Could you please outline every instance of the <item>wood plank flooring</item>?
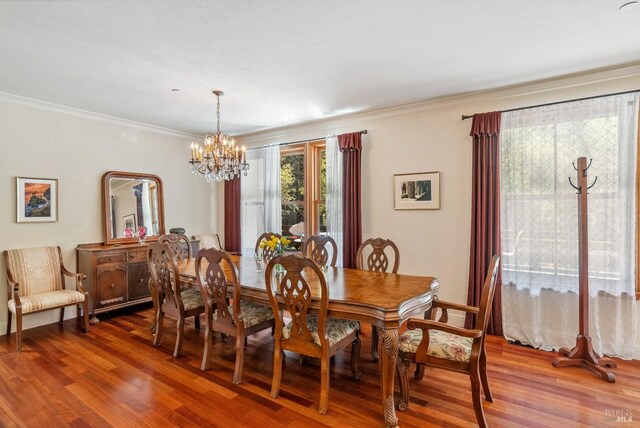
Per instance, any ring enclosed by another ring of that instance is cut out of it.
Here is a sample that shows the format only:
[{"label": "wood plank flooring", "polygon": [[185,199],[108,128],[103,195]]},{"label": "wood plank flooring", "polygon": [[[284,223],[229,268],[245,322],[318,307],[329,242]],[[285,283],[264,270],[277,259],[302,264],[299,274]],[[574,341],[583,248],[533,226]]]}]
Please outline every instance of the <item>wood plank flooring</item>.
[{"label": "wood plank flooring", "polygon": [[[269,398],[272,367],[272,341],[269,332],[251,337],[246,351],[243,384],[233,386],[234,340],[224,341],[216,334],[211,371],[199,371],[204,334],[194,331],[192,322],[188,322],[182,357],[171,357],[176,333],[170,319],[160,347],[153,347],[149,327],[153,312],[147,307],[102,316],[102,321],[88,334],[81,334],[75,320],[66,321],[64,326],[51,325],[25,331],[23,353],[15,352],[15,335],[0,338],[0,426],[139,427],[175,426],[188,427],[382,427],[378,366],[369,360],[370,329],[364,326],[361,361],[362,377],[358,382],[350,377],[349,350],[339,353],[332,365],[329,413],[318,415],[319,365],[312,362],[301,368],[295,354],[288,354],[279,399]],[[489,376],[495,402],[484,404],[489,424],[495,427],[527,426],[546,427],[620,426],[616,416],[625,416],[636,424],[640,421],[640,361],[619,361],[616,384],[608,384],[585,370],[576,368],[556,369],[550,365],[555,354],[508,344],[501,338],[488,338]],[[468,378],[464,375],[428,368],[422,381],[411,381],[411,406],[407,411],[398,413],[400,427],[475,427]]]}]

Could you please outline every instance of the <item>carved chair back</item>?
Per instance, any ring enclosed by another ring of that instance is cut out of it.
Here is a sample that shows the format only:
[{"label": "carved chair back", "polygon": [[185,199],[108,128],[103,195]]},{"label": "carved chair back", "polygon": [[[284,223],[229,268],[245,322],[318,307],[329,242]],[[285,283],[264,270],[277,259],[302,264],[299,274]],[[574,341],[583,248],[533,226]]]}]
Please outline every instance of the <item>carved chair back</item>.
[{"label": "carved chair back", "polygon": [[260,251],[262,251],[262,259],[264,263],[269,263],[270,260],[276,255],[276,251],[266,246],[260,250],[260,243],[264,240],[268,241],[274,236],[279,239],[283,236],[277,233],[266,232],[261,235],[258,238],[255,245],[255,254],[260,254]]},{"label": "carved chair back", "polygon": [[[195,262],[195,268],[197,275],[199,285],[205,305],[205,313],[208,320],[212,320],[212,311],[217,308],[216,320],[212,324],[222,326],[223,331],[231,329],[238,323],[241,318],[240,309],[240,285],[238,281],[235,267],[228,253],[222,250],[210,249],[199,250]],[[232,299],[232,304],[233,314],[230,313],[227,302],[229,297]],[[231,274],[229,279],[224,268],[225,263]],[[203,259],[208,263],[203,269]],[[231,286],[231,293],[229,293],[229,286]],[[218,331],[222,330],[219,328],[214,328]]]},{"label": "carved chair back", "polygon": [[[272,309],[275,314],[280,314],[276,316],[275,335],[275,340],[280,342],[289,349],[293,350],[297,347],[303,352],[317,346],[307,325],[307,317],[312,299],[312,291],[308,280],[312,280],[312,284],[320,287],[320,306],[318,314],[318,327],[319,337],[322,349],[327,349],[329,345],[325,335],[326,327],[326,319],[329,294],[325,278],[319,266],[310,258],[293,255],[286,256],[276,256],[268,263],[265,273],[266,285]],[[288,340],[282,338],[285,312],[290,316],[292,325]],[[286,272],[283,274],[272,275],[275,264],[281,264]],[[284,311],[279,311],[278,298],[284,305]]]},{"label": "carved chair back", "polygon": [[[360,245],[356,255],[356,269],[367,270],[375,272],[388,272],[390,267],[390,259],[387,251],[393,252],[393,265],[390,271],[392,273],[397,273],[399,267],[400,257],[399,249],[394,242],[388,239],[378,238],[369,238]],[[369,246],[371,248],[365,262],[364,258],[365,252],[369,251]]]},{"label": "carved chair back", "polygon": [[188,260],[193,257],[192,252],[191,244],[187,236],[183,234],[172,233],[162,235],[158,238],[158,242],[168,244],[170,247],[177,260]]},{"label": "carved chair back", "polygon": [[498,255],[494,255],[491,260],[483,286],[483,289],[477,318],[475,328],[483,331],[483,341],[486,334],[490,313],[494,297],[499,267],[500,258]]},{"label": "carved chair back", "polygon": [[177,265],[177,260],[169,244],[158,242],[152,243],[148,245],[147,259],[152,281],[158,296],[158,301],[160,306],[164,306],[163,302],[178,310],[183,310],[184,308],[181,297],[179,285],[179,271]]},{"label": "carved chair back", "polygon": [[[325,235],[313,235],[304,242],[302,249],[303,254],[309,257],[321,266],[329,266],[336,267],[338,249],[335,240],[329,236]],[[330,247],[331,253],[329,254],[329,249],[326,247]],[[330,255],[331,254],[331,261],[329,262]]]}]

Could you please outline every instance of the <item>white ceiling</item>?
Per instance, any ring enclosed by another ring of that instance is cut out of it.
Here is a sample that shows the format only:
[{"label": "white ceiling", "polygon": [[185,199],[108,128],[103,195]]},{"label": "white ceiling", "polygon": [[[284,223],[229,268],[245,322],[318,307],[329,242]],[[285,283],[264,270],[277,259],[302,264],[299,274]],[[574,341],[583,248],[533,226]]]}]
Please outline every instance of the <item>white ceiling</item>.
[{"label": "white ceiling", "polygon": [[4,1],[0,1],[0,91],[184,131],[203,133],[215,128],[215,97],[208,91],[219,88],[227,93],[222,99],[222,131],[238,134],[349,113],[405,104],[450,95],[508,85],[640,60],[640,4],[617,10],[626,0],[544,0],[532,1],[466,0],[454,1],[431,0],[185,1]]}]

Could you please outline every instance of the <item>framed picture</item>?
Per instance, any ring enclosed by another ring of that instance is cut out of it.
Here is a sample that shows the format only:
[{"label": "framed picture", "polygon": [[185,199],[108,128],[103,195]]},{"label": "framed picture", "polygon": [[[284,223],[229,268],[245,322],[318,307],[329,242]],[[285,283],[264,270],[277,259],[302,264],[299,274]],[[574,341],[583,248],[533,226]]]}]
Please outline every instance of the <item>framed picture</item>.
[{"label": "framed picture", "polygon": [[420,173],[400,174],[394,174],[394,188],[395,202],[394,207],[396,210],[405,209],[440,209],[440,172],[424,172]]},{"label": "framed picture", "polygon": [[134,233],[136,232],[137,228],[136,219],[136,215],[132,213],[132,214],[127,215],[123,216],[123,230],[125,230],[128,228]]},{"label": "framed picture", "polygon": [[17,222],[21,223],[58,222],[58,183],[57,179],[49,179],[16,177],[17,189]]}]

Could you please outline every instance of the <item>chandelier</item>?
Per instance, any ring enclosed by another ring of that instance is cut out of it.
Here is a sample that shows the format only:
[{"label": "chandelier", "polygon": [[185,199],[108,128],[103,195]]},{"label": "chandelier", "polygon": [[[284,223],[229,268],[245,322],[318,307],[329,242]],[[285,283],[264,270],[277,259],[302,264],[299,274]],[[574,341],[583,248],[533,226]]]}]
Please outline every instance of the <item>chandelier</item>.
[{"label": "chandelier", "polygon": [[249,165],[246,161],[246,150],[244,145],[241,150],[235,143],[234,139],[220,131],[220,96],[224,95],[223,91],[215,90],[211,92],[217,97],[217,132],[206,134],[202,146],[196,142],[191,142],[191,159],[189,162],[191,171],[197,176],[204,176],[207,182],[230,180],[240,175],[242,171],[246,177]]}]

